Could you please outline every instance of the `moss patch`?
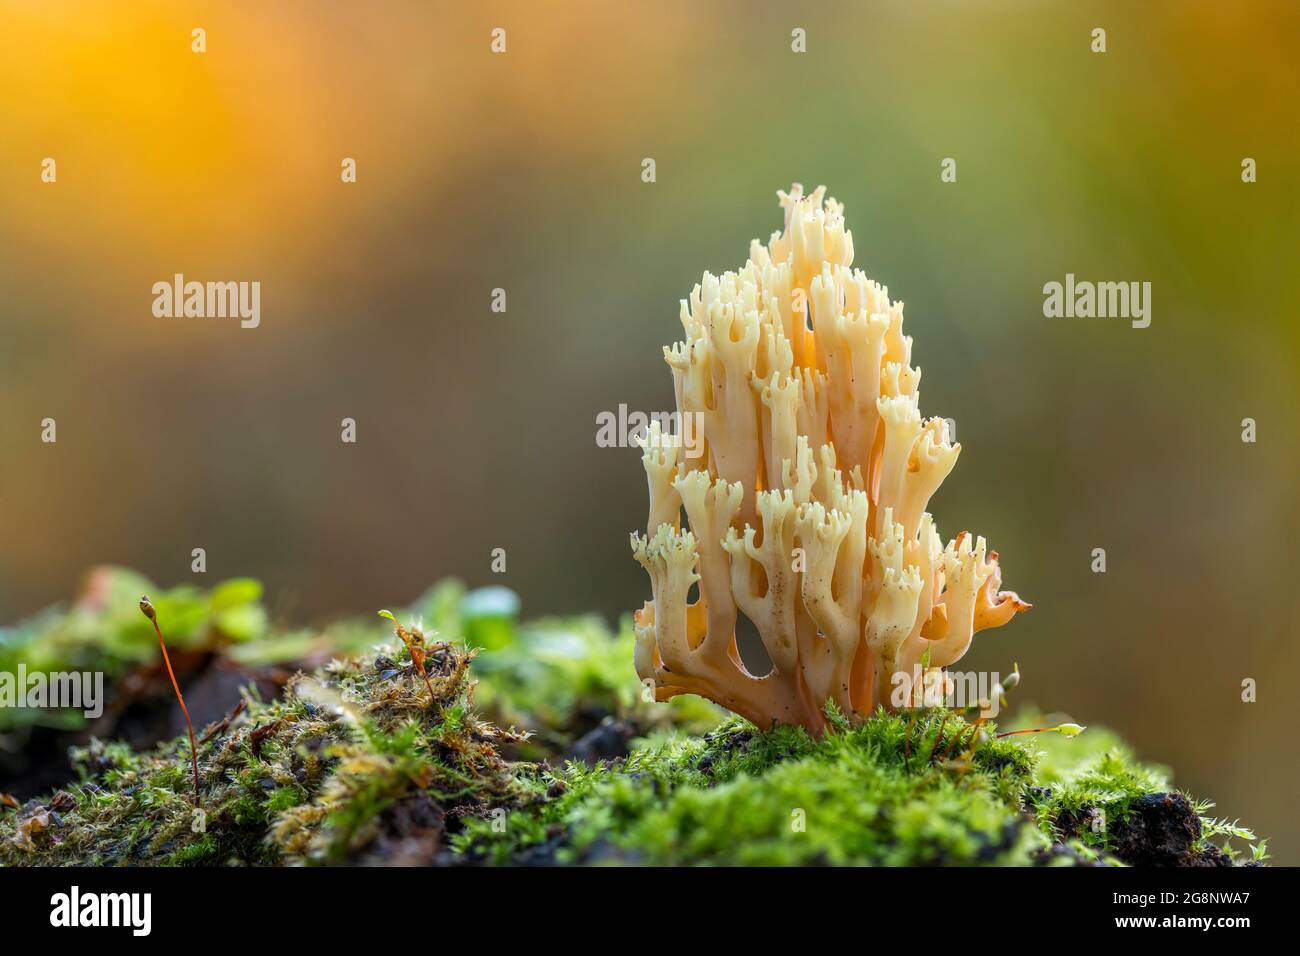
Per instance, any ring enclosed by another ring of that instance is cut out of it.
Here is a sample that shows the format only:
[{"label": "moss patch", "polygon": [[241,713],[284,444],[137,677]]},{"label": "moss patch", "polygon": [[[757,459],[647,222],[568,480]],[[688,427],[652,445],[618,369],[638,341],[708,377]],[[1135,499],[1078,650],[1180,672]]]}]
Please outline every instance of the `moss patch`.
[{"label": "moss patch", "polygon": [[[938,708],[875,716],[854,728],[830,712],[830,732],[820,740],[789,726],[763,731],[689,697],[669,705],[645,702],[631,673],[628,634],[611,637],[596,620],[556,621],[521,627],[501,601],[471,600],[453,585],[425,596],[425,615],[467,643],[427,641],[419,628],[398,628],[401,637],[292,678],[277,701],[265,702],[249,689],[238,707],[200,731],[201,817],[192,805],[188,742],[180,737],[139,753],[122,743],[94,740],[72,752],[78,782],[24,804],[0,799],[0,865],[247,865],[364,863],[467,864],[1076,865],[1080,864],[1221,865],[1264,857],[1248,830],[1209,816],[1210,806],[1171,789],[1166,770],[1139,762],[1115,735],[1095,728],[1072,740],[1048,733],[999,739],[988,722],[977,729],[954,712]],[[618,726],[614,760],[591,741]],[[1042,715],[1026,713],[1015,726],[1044,726]],[[501,726],[515,720],[540,732],[536,737]],[[424,663],[428,684],[410,657],[413,646]],[[356,623],[357,632],[380,637],[370,624]],[[492,648],[476,659],[470,644]]]},{"label": "moss patch", "polygon": [[[454,839],[455,848],[468,859],[488,863],[607,863],[761,865],[1071,865],[1127,862],[1185,866],[1230,863],[1233,855],[1210,842],[1220,832],[1193,807],[1188,825],[1195,830],[1182,854],[1152,854],[1152,834],[1133,830],[1134,813],[1155,800],[1191,806],[1183,795],[1169,792],[1161,771],[1137,763],[1112,735],[1102,732],[1072,754],[1069,741],[1039,751],[1035,737],[997,740],[988,724],[972,748],[973,727],[956,714],[936,709],[894,716],[879,713],[857,728],[839,725],[823,740],[814,740],[799,728],[779,728],[763,734],[736,717],[705,737],[673,736],[637,750],[625,761],[590,768],[571,763],[551,778],[548,800],[523,806],[503,820],[476,820]],[[1098,810],[1109,814],[1112,825],[1082,828],[1073,821]]]},{"label": "moss patch", "polygon": [[281,700],[267,704],[249,698],[238,713],[206,730],[199,749],[202,809],[196,813],[187,776],[188,744],[182,737],[139,755],[122,745],[95,741],[73,753],[80,781],[45,800],[34,800],[0,817],[0,864],[242,864],[364,861],[370,852],[434,863],[463,816],[536,798],[544,789],[533,767],[514,766],[501,757],[498,749],[525,736],[479,720],[471,705],[470,652],[445,643],[428,644],[424,661],[430,685],[416,672],[403,643],[380,647],[372,658],[337,661],[311,675],[294,677]]}]

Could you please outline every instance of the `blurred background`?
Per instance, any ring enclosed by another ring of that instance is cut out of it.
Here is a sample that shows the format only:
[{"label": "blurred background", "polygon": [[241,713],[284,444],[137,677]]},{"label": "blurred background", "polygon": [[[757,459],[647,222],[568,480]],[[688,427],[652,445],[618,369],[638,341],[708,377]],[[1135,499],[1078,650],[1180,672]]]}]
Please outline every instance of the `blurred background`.
[{"label": "blurred background", "polygon": [[[1021,699],[1120,731],[1144,758],[1173,766],[1177,783],[1269,837],[1275,862],[1300,864],[1300,772],[1291,702],[1300,673],[1300,594],[1295,586],[1300,340],[1296,270],[1300,164],[1300,8],[1290,3],[546,3],[0,3],[0,624],[75,596],[92,565],[127,565],[166,585],[244,575],[262,580],[274,619],[300,626],[408,601],[444,575],[513,588],[528,615],[596,611],[612,621],[647,598],[649,585],[628,552],[627,531],[644,523],[645,481],[636,452],[595,446],[597,413],[670,408],[673,389],[659,349],[680,335],[676,304],[702,275],[743,265],[749,241],[780,227],[775,189],[824,183],[846,206],[858,264],[905,302],[926,413],[955,418],[963,459],[931,505],[945,537],[969,527],[1000,551],[1006,584],[1036,604],[1033,613],[979,639],[963,668],[1025,671]],[[1044,318],[1042,286],[1070,272],[1082,279],[1151,281],[1153,324]],[[179,272],[194,280],[260,280],[262,323],[153,317],[151,285]],[[190,573],[194,547],[207,549],[208,575]],[[491,28],[507,29],[507,53],[489,51]],[[940,183],[942,158],[957,159],[958,182]],[[358,182],[340,183],[342,158],[356,158]],[[340,442],[342,418],[357,420],[357,444]],[[1090,52],[1092,28],[1107,29],[1107,53]],[[57,444],[40,442],[43,418],[57,419]],[[57,160],[57,184],[40,181],[42,158]],[[1241,182],[1243,157],[1258,161],[1258,183]],[[190,52],[192,28],[207,30],[207,53]],[[793,28],[807,30],[807,54],[791,53]],[[1258,421],[1258,442],[1241,442],[1244,417]],[[1091,573],[1093,548],[1106,549],[1107,573]],[[492,289],[507,290],[507,312],[490,311]],[[490,572],[492,548],[507,553],[506,573]],[[656,159],[657,182],[641,182],[644,157]],[[1245,678],[1258,681],[1258,702],[1242,703]]]}]

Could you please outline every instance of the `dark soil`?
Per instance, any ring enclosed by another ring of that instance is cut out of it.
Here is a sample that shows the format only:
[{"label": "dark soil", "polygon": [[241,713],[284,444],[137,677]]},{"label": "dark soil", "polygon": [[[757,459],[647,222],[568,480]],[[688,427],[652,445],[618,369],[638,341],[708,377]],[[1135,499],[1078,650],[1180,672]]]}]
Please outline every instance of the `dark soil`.
[{"label": "dark soil", "polygon": [[366,849],[359,861],[360,865],[397,866],[428,866],[442,862],[439,857],[444,848],[444,837],[446,820],[444,810],[425,793],[401,801],[382,813],[379,820],[380,834]]},{"label": "dark soil", "polygon": [[1193,849],[1201,837],[1201,823],[1190,802],[1180,792],[1147,794],[1136,801],[1129,816],[1115,825],[1115,854],[1131,866],[1232,866],[1231,861],[1215,846],[1198,852]]},{"label": "dark soil", "polygon": [[[1195,848],[1202,836],[1201,822],[1189,800],[1179,792],[1163,792],[1144,795],[1136,800],[1126,816],[1110,823],[1113,854],[1123,862],[1134,867],[1226,867],[1233,865],[1229,857],[1214,845],[1200,850]],[[1079,836],[1104,820],[1099,809],[1085,808],[1078,813],[1062,814],[1055,824],[1066,838]],[[1051,856],[1073,852],[1059,843],[1043,861],[1050,861]]]},{"label": "dark soil", "polygon": [[624,758],[629,754],[631,742],[637,734],[636,728],[626,721],[606,717],[600,724],[579,738],[565,755],[565,759],[576,760],[591,766],[602,760],[607,762]]}]

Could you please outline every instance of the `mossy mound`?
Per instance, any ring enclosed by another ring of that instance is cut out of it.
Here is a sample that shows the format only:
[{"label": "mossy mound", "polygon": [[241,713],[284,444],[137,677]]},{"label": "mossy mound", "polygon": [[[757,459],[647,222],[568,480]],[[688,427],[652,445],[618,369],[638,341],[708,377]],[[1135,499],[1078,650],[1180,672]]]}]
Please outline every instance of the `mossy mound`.
[{"label": "mossy mound", "polygon": [[[26,799],[66,780],[73,772],[66,758],[70,747],[87,745],[92,734],[103,739],[127,739],[139,750],[179,733],[183,727],[150,623],[139,611],[140,594],[151,593],[170,648],[171,660],[193,717],[199,724],[217,720],[232,706],[240,687],[254,682],[266,700],[279,695],[281,685],[298,669],[311,671],[334,658],[363,654],[392,637],[387,625],[373,614],[334,621],[321,628],[286,627],[269,620],[258,581],[235,578],[206,591],[188,585],[164,589],[129,569],[102,566],[87,574],[85,587],[70,604],[55,605],[11,627],[0,627],[0,672],[102,671],[107,677],[103,717],[88,722],[79,710],[0,707],[0,792],[11,790]],[[517,725],[534,731],[526,740],[505,742],[503,754],[513,759],[556,761],[624,757],[633,739],[667,727],[702,734],[716,725],[724,714],[703,698],[681,697],[666,706],[646,700],[630,668],[634,639],[629,618],[615,634],[596,615],[519,622],[517,595],[500,585],[468,591],[458,580],[444,580],[398,611],[400,620],[420,621],[445,641],[486,651],[475,664],[478,711],[498,725]]]},{"label": "mossy mound", "polygon": [[[997,739],[986,722],[981,732],[951,711],[934,709],[893,716],[881,712],[857,728],[832,722],[832,733],[816,741],[799,728],[778,728],[762,734],[737,717],[703,738],[674,738],[638,750],[624,762],[589,768],[570,763],[548,791],[558,796],[510,815],[506,828],[474,819],[453,843],[466,858],[489,863],[591,863],[754,865],[1072,865],[1134,862],[1170,865],[1231,865],[1235,851],[1214,845],[1213,837],[1255,838],[1247,831],[1207,819],[1181,794],[1170,791],[1162,771],[1138,763],[1116,737],[1102,730],[1088,741],[1066,741],[1045,751],[1016,741]],[[1148,833],[1152,805],[1167,809],[1156,833]]]},{"label": "mossy mound", "polygon": [[498,750],[526,737],[478,719],[472,708],[468,669],[473,653],[446,643],[423,646],[425,675],[420,675],[403,643],[379,648],[374,658],[336,661],[309,677],[300,675],[289,683],[281,700],[267,704],[248,698],[226,718],[202,732],[199,754],[201,812],[195,810],[187,742],[181,738],[139,755],[123,745],[95,742],[73,754],[81,781],[46,800],[33,800],[0,818],[0,863],[54,865],[240,864],[378,862],[434,863],[445,849],[444,833],[462,816],[515,806],[537,798],[546,788],[537,765],[511,765]]},{"label": "mossy mound", "polygon": [[[619,642],[593,627],[591,660],[567,646],[547,662],[545,644],[583,633],[570,624],[529,628],[500,642],[480,696],[468,670],[475,653],[459,643],[428,642],[418,629],[397,628],[401,640],[294,677],[279,699],[266,704],[249,691],[237,708],[199,732],[201,816],[196,818],[187,741],[182,737],[137,754],[124,744],[95,741],[73,753],[80,782],[19,806],[0,806],[0,865],[542,864],[999,865],[1127,863],[1165,865],[1227,865],[1238,857],[1231,844],[1255,840],[1248,830],[1206,817],[1209,808],[1171,790],[1164,770],[1138,762],[1115,736],[1095,728],[1071,741],[1050,734],[997,738],[993,724],[975,725],[940,707],[875,717],[853,728],[830,712],[830,732],[820,740],[790,726],[764,731],[691,702],[666,705],[642,702],[633,683],[606,672]],[[626,757],[594,759],[578,745],[612,721],[621,724]],[[475,696],[494,715],[548,716],[544,745],[482,717]],[[1038,714],[1024,714],[1021,725],[1042,726]],[[551,762],[512,759],[539,751]]]}]

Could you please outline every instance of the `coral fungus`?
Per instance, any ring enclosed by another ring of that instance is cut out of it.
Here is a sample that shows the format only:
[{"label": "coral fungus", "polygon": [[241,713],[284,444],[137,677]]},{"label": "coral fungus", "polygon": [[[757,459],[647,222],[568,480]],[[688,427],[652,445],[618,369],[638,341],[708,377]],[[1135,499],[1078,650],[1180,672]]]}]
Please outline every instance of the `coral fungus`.
[{"label": "coral fungus", "polygon": [[[686,339],[664,350],[675,384],[679,433],[689,419],[703,435],[703,455],[688,456],[680,440],[653,423],[642,441],[650,502],[646,535],[632,534],[632,549],[651,577],[653,597],[636,616],[636,671],[661,701],[686,692],[707,697],[765,728],[778,721],[822,732],[828,701],[850,720],[859,721],[877,709],[922,703],[923,687],[943,680],[942,669],[964,656],[976,632],[1005,623],[1030,605],[1002,589],[997,553],[965,531],[944,545],[926,505],[959,457],[943,418],[922,419],[918,405],[919,369],[911,366],[911,339],[902,333],[903,305],[852,265],[853,245],[840,205],[820,187],[806,198],[798,184],[780,196],[786,226],[765,245],[752,241],[749,260],[738,272],[704,276],[680,309]],[[738,654],[735,636],[739,613],[754,623],[773,664],[770,674],[751,675]],[[698,600],[689,602],[689,592],[698,581]]]}]

